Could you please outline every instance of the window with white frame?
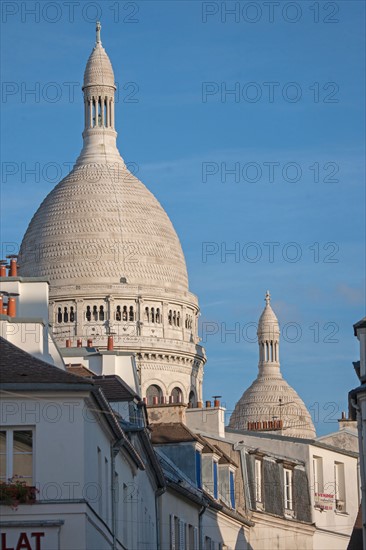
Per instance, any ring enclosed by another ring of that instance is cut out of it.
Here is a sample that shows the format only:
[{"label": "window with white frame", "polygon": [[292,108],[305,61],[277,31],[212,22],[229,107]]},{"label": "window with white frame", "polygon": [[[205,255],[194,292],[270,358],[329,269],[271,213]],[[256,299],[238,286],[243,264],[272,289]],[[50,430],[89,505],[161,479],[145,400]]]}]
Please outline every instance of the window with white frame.
[{"label": "window with white frame", "polygon": [[15,428],[13,429],[8,428],[0,430],[0,480],[5,481],[14,478],[24,481],[28,486],[32,486],[33,482],[33,429],[28,429]]},{"label": "window with white frame", "polygon": [[262,503],[262,460],[256,458],[255,461],[255,497],[256,503]]},{"label": "window with white frame", "polygon": [[313,456],[313,484],[315,499],[319,498],[319,494],[322,494],[324,489],[323,476],[323,461],[322,457],[317,456]]},{"label": "window with white frame", "polygon": [[285,468],[284,471],[284,498],[285,510],[293,510],[293,471],[290,469]]},{"label": "window with white frame", "polygon": [[344,463],[336,462],[334,464],[334,478],[335,492],[334,490],[335,496],[335,509],[340,512],[346,512],[346,497],[345,480],[345,476]]}]

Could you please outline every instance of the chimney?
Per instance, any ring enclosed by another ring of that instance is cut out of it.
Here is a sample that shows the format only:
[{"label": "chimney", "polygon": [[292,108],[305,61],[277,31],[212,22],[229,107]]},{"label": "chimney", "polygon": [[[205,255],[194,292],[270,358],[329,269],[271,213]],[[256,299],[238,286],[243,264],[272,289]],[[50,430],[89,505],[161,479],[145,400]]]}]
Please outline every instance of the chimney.
[{"label": "chimney", "polygon": [[9,296],[8,300],[7,311],[7,315],[10,317],[16,317],[16,301],[14,297]]},{"label": "chimney", "polygon": [[82,347],[82,341],[83,340],[79,339],[77,341],[77,347],[80,348]]},{"label": "chimney", "polygon": [[66,341],[66,348],[71,348],[71,341],[72,340],[68,339]]},{"label": "chimney", "polygon": [[114,343],[113,336],[111,335],[108,336],[107,350],[109,351],[113,351],[114,349]]}]

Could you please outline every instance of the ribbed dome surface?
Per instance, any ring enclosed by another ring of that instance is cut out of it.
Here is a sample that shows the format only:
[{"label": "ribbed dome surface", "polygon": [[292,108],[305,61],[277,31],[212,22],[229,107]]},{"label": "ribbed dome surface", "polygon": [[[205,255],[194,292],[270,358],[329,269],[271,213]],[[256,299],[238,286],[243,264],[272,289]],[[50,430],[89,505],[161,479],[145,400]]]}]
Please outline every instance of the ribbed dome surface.
[{"label": "ribbed dome surface", "polygon": [[84,74],[84,82],[83,87],[98,85],[115,86],[114,75],[113,69],[111,63],[107,54],[101,43],[97,43],[92,52],[87,62]]},{"label": "ribbed dome surface", "polygon": [[316,436],[315,429],[310,415],[304,403],[295,390],[279,375],[279,377],[258,377],[244,393],[236,405],[230,419],[230,428],[236,429],[247,430],[248,422],[267,421],[272,421],[275,416],[277,420],[283,420],[283,427],[282,434],[287,436],[312,439]]},{"label": "ribbed dome surface", "polygon": [[118,164],[91,164],[76,166],[69,175],[58,184],[45,199],[32,219],[22,242],[20,254],[21,275],[48,277],[52,288],[68,285],[101,285],[105,283],[119,283],[122,278],[126,278],[128,284],[135,284],[164,287],[188,291],[188,281],[185,261],[179,240],[168,216],[158,201],[138,179],[131,174],[122,162]]}]

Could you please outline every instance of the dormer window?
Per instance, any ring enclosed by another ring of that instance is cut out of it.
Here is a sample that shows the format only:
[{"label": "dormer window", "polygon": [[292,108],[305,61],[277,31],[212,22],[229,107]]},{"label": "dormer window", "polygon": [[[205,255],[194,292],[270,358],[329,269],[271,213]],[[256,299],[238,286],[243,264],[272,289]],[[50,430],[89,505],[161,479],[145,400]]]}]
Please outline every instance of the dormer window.
[{"label": "dormer window", "polygon": [[213,460],[213,494],[215,499],[218,499],[218,462],[217,460]]},{"label": "dormer window", "polygon": [[202,455],[200,450],[196,449],[195,453],[196,471],[196,483],[198,488],[202,490]]},{"label": "dormer window", "polygon": [[229,474],[230,476],[230,500],[231,506],[234,510],[235,508],[235,475],[233,470],[230,470]]},{"label": "dormer window", "polygon": [[263,500],[262,493],[262,460],[256,457],[255,462],[255,496],[256,504],[261,504]]},{"label": "dormer window", "polygon": [[219,472],[218,463],[220,459],[219,455],[215,453],[211,446],[206,446],[203,451],[202,460],[202,466],[203,488],[206,490],[217,499],[219,498],[219,493],[218,489],[219,483]]},{"label": "dormer window", "polygon": [[284,498],[285,512],[288,511],[292,511],[293,509],[293,471],[289,469],[285,468],[284,471]]}]

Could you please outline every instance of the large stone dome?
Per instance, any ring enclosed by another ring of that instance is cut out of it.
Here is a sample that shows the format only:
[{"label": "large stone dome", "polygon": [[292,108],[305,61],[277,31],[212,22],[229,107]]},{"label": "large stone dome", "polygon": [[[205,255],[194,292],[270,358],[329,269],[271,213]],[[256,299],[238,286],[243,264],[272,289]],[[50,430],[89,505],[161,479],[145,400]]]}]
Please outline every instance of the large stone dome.
[{"label": "large stone dome", "polygon": [[83,82],[85,125],[83,135],[83,148],[71,173],[58,184],[45,199],[32,219],[22,242],[20,253],[20,267],[22,276],[39,276],[48,278],[51,284],[51,296],[64,286],[85,288],[95,285],[126,283],[188,292],[188,282],[186,265],[180,242],[168,216],[158,201],[144,185],[130,173],[120,155],[116,145],[114,106],[115,83],[112,65],[100,39],[100,24],[97,23],[96,43],[86,65]]},{"label": "large stone dome", "polygon": [[45,199],[31,221],[22,242],[20,255],[21,275],[26,276],[39,276],[49,278],[52,288],[67,285],[96,285],[124,282],[129,284],[153,286],[188,291],[188,281],[185,260],[179,240],[168,216],[158,201],[139,180],[130,173],[122,162],[111,164],[78,164],[68,176],[59,183]]},{"label": "large stone dome", "polygon": [[96,44],[87,63],[83,82],[84,115],[83,147],[71,172],[47,196],[31,220],[22,242],[19,261],[21,276],[48,278],[50,285],[49,317],[53,327],[53,337],[68,360],[79,346],[79,358],[85,353],[85,344],[110,352],[110,337],[116,353],[134,353],[139,374],[142,394],[150,405],[156,396],[164,402],[173,398],[191,404],[202,400],[203,367],[206,353],[199,343],[198,330],[199,307],[197,298],[189,291],[186,265],[179,239],[167,214],[154,196],[127,168],[117,148],[115,124],[115,85],[112,65],[101,43],[100,23],[96,24]]}]

